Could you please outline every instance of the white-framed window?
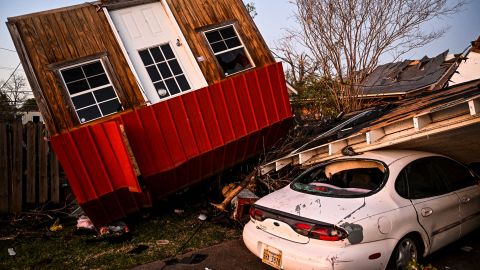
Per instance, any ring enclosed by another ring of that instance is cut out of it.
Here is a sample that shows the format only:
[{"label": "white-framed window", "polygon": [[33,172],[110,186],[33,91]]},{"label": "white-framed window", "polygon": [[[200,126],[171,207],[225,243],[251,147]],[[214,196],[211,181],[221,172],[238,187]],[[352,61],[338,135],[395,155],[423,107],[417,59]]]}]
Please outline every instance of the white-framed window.
[{"label": "white-framed window", "polygon": [[59,70],[62,78],[74,107],[76,113],[81,123],[90,121],[118,112],[122,110],[122,106],[112,83],[101,60],[98,59],[66,67]]},{"label": "white-framed window", "polygon": [[229,25],[211,30],[205,31],[204,34],[225,76],[227,76],[252,68],[253,65],[244,46],[235,29],[234,25]]},{"label": "white-framed window", "polygon": [[165,98],[171,96],[190,90],[191,87],[169,43],[160,45],[140,50],[139,49],[139,54],[153,84],[160,98]]}]

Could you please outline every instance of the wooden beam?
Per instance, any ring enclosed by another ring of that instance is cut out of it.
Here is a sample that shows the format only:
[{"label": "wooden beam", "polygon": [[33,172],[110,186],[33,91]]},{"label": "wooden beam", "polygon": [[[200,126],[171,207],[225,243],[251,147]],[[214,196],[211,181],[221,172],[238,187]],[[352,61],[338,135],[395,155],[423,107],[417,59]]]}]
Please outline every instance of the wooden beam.
[{"label": "wooden beam", "polygon": [[27,140],[26,144],[27,146],[27,154],[26,163],[27,171],[26,194],[26,203],[36,203],[36,156],[35,127],[33,123],[29,122],[26,126]]},{"label": "wooden beam", "polygon": [[316,154],[316,151],[314,150],[309,150],[298,154],[299,158],[299,164],[303,164],[311,158]]},{"label": "wooden beam", "polygon": [[366,133],[366,140],[367,144],[371,144],[376,142],[385,136],[385,132],[383,128],[378,128],[380,129],[373,130]]},{"label": "wooden beam", "polygon": [[23,138],[23,126],[21,122],[17,122],[13,124],[13,135],[12,160],[12,167],[13,167],[11,176],[12,178],[10,202],[10,213],[18,213],[22,211],[23,191],[23,153],[23,147],[24,143]]},{"label": "wooden beam", "polygon": [[271,171],[275,169],[275,162],[271,162],[273,163],[270,163],[264,166],[262,166],[260,171],[261,175],[264,175]]},{"label": "wooden beam", "polygon": [[475,99],[468,101],[469,111],[470,109],[470,115],[475,116],[479,116],[480,114],[480,98],[476,98],[478,99]]},{"label": "wooden beam", "polygon": [[288,158],[284,159],[281,159],[275,162],[275,170],[278,171],[288,165],[292,163],[292,158]]},{"label": "wooden beam", "polygon": [[8,138],[7,133],[7,123],[0,123],[0,213],[7,213],[9,208],[9,193],[8,160],[9,160],[8,156],[7,145],[8,147],[7,138]]},{"label": "wooden beam", "polygon": [[346,140],[342,140],[338,141],[332,142],[328,144],[329,154],[330,155],[338,154],[341,153],[342,149],[347,146],[347,144]]},{"label": "wooden beam", "polygon": [[418,131],[420,130],[432,122],[431,118],[429,114],[424,114],[426,115],[417,116],[413,118],[413,122],[415,130]]}]

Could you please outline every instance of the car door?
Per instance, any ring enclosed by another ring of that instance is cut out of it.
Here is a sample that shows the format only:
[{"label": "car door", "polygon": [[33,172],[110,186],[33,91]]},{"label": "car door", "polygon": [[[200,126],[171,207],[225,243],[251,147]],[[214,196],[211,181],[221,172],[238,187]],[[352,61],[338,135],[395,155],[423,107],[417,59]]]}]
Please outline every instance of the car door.
[{"label": "car door", "polygon": [[460,237],[460,226],[459,199],[456,193],[449,190],[444,180],[440,176],[434,163],[435,159],[429,157],[417,160],[409,164],[404,170],[407,182],[407,195],[415,209],[417,213],[418,221],[424,229],[429,237],[431,249],[430,253],[456,240]]},{"label": "car door", "polygon": [[436,160],[435,164],[438,168],[438,170],[442,172],[449,187],[452,190],[458,195],[460,202],[460,207],[461,237],[471,232],[480,226],[480,188],[478,176],[472,174],[468,168],[457,162],[447,158],[439,157]]}]

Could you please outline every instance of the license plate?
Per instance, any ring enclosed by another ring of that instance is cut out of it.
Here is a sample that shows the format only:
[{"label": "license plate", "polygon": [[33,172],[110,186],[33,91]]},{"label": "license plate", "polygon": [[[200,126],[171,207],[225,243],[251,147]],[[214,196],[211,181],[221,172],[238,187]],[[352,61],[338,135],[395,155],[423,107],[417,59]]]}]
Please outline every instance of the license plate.
[{"label": "license plate", "polygon": [[281,265],[282,252],[279,250],[266,246],[263,251],[262,262],[263,262],[275,268],[280,269]]}]

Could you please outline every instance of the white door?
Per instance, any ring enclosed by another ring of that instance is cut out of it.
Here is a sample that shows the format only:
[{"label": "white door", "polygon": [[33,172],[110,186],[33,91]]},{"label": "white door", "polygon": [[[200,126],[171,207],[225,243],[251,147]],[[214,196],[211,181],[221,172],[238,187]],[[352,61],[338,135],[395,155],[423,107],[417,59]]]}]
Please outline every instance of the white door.
[{"label": "white door", "polygon": [[207,86],[205,79],[193,55],[185,42],[182,42],[183,38],[174,18],[165,8],[162,3],[158,2],[111,11],[110,15],[124,45],[149,100],[154,103],[166,98],[191,90]]}]

